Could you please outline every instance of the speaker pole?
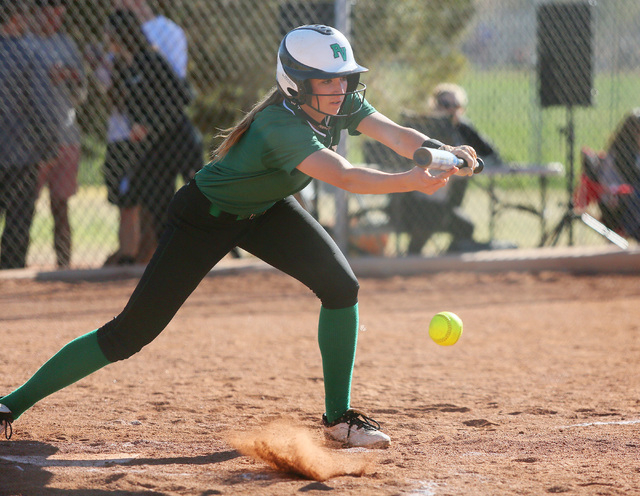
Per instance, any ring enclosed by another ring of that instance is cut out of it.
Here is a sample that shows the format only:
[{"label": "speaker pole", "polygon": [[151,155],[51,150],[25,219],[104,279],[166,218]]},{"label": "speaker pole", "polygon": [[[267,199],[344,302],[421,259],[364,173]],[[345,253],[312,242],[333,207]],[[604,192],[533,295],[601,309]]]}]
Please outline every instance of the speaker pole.
[{"label": "speaker pole", "polygon": [[575,127],[573,106],[569,105],[567,107],[567,125],[564,130],[567,142],[567,162],[568,166],[567,189],[568,200],[567,207],[567,211],[571,216],[568,223],[569,246],[573,246],[573,219],[575,219],[573,198],[574,178],[574,158],[575,136]]},{"label": "speaker pole", "polygon": [[578,218],[574,210],[573,196],[574,180],[574,158],[575,136],[575,129],[573,107],[572,105],[567,105],[567,123],[565,127],[561,127],[559,132],[566,137],[567,156],[566,154],[567,168],[567,179],[566,183],[567,201],[566,211],[556,227],[554,228],[550,237],[552,246],[556,245],[563,230],[568,229],[568,245],[573,246],[574,239],[573,236],[573,221]]}]

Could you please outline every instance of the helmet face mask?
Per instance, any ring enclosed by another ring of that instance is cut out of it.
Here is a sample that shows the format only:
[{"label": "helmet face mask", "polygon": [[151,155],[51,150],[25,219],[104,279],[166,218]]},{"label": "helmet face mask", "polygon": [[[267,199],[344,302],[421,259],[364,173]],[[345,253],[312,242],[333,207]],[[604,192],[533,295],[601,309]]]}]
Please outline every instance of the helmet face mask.
[{"label": "helmet face mask", "polygon": [[[369,70],[356,63],[350,44],[344,35],[333,28],[322,25],[306,25],[290,31],[281,42],[277,59],[276,77],[278,88],[286,99],[298,105],[308,105],[314,110],[322,114],[338,117],[352,115],[360,109],[364,100],[366,86],[360,82],[360,73]],[[309,79],[332,79],[347,77],[347,89],[344,96],[354,94],[359,101],[359,105],[352,106],[348,113],[343,113],[342,109],[335,115],[324,112],[312,104],[315,96],[316,103],[319,96],[336,96],[312,93]]]}]

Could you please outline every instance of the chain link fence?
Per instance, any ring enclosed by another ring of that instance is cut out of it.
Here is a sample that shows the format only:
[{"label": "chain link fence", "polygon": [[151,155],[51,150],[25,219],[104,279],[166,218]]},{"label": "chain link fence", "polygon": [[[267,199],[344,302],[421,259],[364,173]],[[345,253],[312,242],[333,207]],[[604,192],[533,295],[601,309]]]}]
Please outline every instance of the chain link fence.
[{"label": "chain link fence", "polygon": [[[281,38],[290,28],[307,23],[331,23],[349,34],[358,62],[371,70],[363,76],[369,101],[381,112],[399,122],[419,127],[450,142],[461,137],[429,126],[449,122],[434,111],[433,90],[441,83],[454,83],[465,91],[464,118],[493,148],[482,174],[454,181],[444,200],[454,207],[444,213],[408,195],[370,196],[347,195],[315,183],[300,197],[351,255],[434,256],[454,249],[455,242],[466,236],[473,244],[459,244],[455,249],[609,244],[606,238],[570,214],[575,206],[571,193],[584,181],[582,147],[606,151],[620,122],[638,105],[640,85],[640,4],[634,0],[611,0],[600,2],[543,2],[528,0],[453,0],[446,2],[362,0],[328,2],[265,0],[162,0],[158,1],[128,0],[24,0],[27,31],[13,35],[24,57],[23,80],[2,81],[3,161],[0,165],[4,268],[19,267],[25,229],[29,234],[26,266],[88,268],[110,263],[146,262],[153,249],[170,195],[207,160],[217,132],[232,125],[274,84],[276,52]],[[352,162],[392,170],[412,165],[363,137],[350,137],[341,150]],[[9,112],[27,112],[33,95],[41,97],[48,111],[19,136],[11,137]],[[18,141],[44,144],[43,131],[52,134],[50,149],[27,159],[11,152]],[[601,213],[597,200],[581,206],[599,220]],[[5,43],[0,61],[6,65],[15,50]],[[127,15],[113,13],[122,6],[134,10],[135,27]],[[17,86],[26,100],[8,105]],[[7,10],[3,18],[5,29],[16,29]],[[0,2],[8,10],[22,2]],[[454,223],[466,232],[450,232]]]}]

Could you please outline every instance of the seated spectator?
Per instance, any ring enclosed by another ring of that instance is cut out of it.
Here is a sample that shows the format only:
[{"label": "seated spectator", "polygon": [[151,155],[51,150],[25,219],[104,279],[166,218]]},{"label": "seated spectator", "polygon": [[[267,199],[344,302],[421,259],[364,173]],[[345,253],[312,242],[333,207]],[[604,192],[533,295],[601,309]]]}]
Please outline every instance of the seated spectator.
[{"label": "seated spectator", "polygon": [[[392,199],[391,213],[392,219],[399,231],[406,232],[411,236],[407,253],[416,255],[421,253],[426,242],[437,232],[451,233],[452,239],[448,252],[474,251],[502,247],[495,243],[481,243],[473,240],[474,224],[461,207],[468,184],[468,177],[453,176],[448,185],[433,195],[426,195],[415,192],[404,195],[395,195]],[[464,115],[468,103],[467,94],[463,88],[455,84],[443,83],[436,86],[429,99],[429,115],[406,115],[403,124],[421,131],[431,137],[454,146],[465,145],[472,146],[488,167],[501,161],[498,153],[488,140],[479,133]]]},{"label": "seated spectator", "polygon": [[610,210],[617,213],[618,218],[613,221],[620,224],[611,228],[619,227],[628,236],[640,241],[640,108],[632,111],[625,116],[610,138],[605,161],[610,166],[603,169],[608,175],[601,180],[610,188],[624,183],[628,188],[627,194],[619,195],[609,195],[603,199]]}]

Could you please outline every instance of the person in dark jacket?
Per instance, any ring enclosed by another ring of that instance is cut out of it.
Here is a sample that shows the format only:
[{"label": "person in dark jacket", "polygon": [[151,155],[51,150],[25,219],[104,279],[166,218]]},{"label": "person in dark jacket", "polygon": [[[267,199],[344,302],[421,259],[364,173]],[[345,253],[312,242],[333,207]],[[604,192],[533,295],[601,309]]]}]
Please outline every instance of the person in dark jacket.
[{"label": "person in dark jacket", "polygon": [[110,44],[110,51],[116,55],[112,95],[118,107],[122,109],[131,124],[129,141],[133,144],[134,157],[126,162],[130,164],[118,186],[118,203],[121,207],[122,225],[126,230],[136,232],[136,236],[122,238],[118,264],[134,263],[138,249],[142,208],[151,213],[153,228],[158,239],[164,227],[169,203],[175,191],[175,179],[181,172],[182,162],[175,156],[200,147],[194,140],[196,136],[185,110],[191,99],[191,91],[187,82],[176,74],[169,63],[149,42],[138,19],[131,11],[117,10],[108,18],[106,34]]}]

